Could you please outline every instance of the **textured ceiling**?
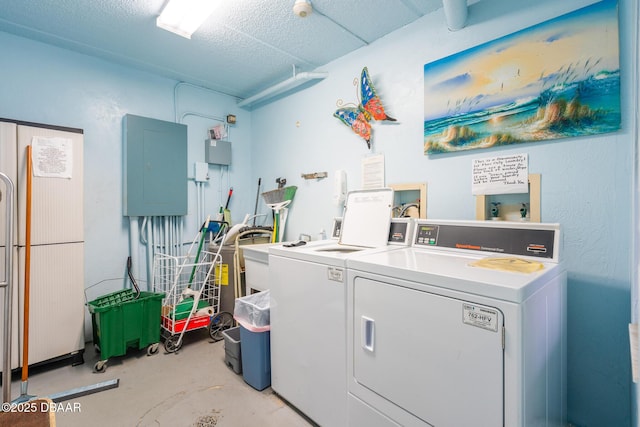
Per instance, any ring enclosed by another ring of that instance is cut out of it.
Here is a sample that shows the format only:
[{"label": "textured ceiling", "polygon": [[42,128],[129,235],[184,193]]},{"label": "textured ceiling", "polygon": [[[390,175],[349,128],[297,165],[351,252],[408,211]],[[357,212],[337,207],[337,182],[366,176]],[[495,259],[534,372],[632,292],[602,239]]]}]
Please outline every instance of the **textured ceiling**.
[{"label": "textured ceiling", "polygon": [[0,12],[0,31],[6,32],[102,58],[215,90],[240,98],[247,98],[268,87],[290,78],[295,65],[296,72],[310,71],[369,43],[442,7],[442,0],[311,0],[315,12],[305,18],[298,17],[291,11],[295,0],[211,0],[220,2],[216,10],[190,40],[156,27],[155,22],[166,0],[21,0],[3,2]]}]

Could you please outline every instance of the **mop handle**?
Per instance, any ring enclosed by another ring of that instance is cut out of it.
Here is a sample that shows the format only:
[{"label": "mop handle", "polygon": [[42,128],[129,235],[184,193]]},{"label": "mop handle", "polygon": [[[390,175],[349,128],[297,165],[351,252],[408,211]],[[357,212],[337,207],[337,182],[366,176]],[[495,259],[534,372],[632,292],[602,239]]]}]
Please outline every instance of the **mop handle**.
[{"label": "mop handle", "polygon": [[26,148],[26,207],[25,230],[25,260],[24,283],[24,312],[23,345],[22,382],[26,382],[28,378],[28,357],[29,335],[29,323],[30,267],[31,241],[31,215],[32,193],[32,158],[31,147],[29,144]]},{"label": "mop handle", "polygon": [[229,204],[231,197],[233,193],[233,187],[231,187],[229,191],[228,196],[225,207],[225,210],[228,209]]},{"label": "mop handle", "polygon": [[188,288],[190,288],[194,278],[197,267],[197,265],[202,248],[205,239],[209,224],[210,220],[210,216],[208,216],[202,229],[199,243],[196,255],[194,261],[194,266],[193,266],[188,285]]},{"label": "mop handle", "polygon": [[256,220],[258,204],[259,197],[260,193],[261,179],[260,177],[258,180],[258,185],[254,210],[253,225],[254,227],[256,224]]}]

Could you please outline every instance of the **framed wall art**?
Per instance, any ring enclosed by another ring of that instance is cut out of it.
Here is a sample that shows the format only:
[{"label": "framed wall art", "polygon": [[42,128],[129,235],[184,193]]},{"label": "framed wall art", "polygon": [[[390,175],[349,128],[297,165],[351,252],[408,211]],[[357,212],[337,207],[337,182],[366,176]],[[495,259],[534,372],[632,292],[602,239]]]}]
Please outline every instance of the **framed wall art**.
[{"label": "framed wall art", "polygon": [[617,0],[605,0],[498,39],[425,65],[424,72],[424,151],[426,155],[612,132],[620,130],[620,86]]}]

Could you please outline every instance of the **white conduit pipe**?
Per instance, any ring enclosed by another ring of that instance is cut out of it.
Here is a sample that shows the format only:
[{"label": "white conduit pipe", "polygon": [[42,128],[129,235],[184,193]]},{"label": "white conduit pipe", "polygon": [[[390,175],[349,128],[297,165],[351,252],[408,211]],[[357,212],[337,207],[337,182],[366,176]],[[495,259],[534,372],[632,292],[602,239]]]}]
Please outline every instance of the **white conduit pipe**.
[{"label": "white conduit pipe", "polygon": [[170,248],[172,256],[176,256],[176,252],[175,250],[177,238],[176,237],[176,225],[175,216],[170,216],[169,218],[170,230]]},{"label": "white conduit pipe", "polygon": [[175,256],[175,217],[171,216],[169,216],[169,244],[170,252],[172,256]]},{"label": "white conduit pipe", "polygon": [[162,221],[163,225],[162,232],[163,236],[162,241],[162,250],[165,254],[169,254],[168,248],[167,247],[167,243],[169,240],[169,220],[166,216],[162,216],[163,220]]},{"label": "white conduit pipe", "polygon": [[[162,226],[161,228],[162,221],[161,217],[153,217],[154,226],[153,224],[154,232],[154,253],[160,253],[165,254],[161,247],[162,239]],[[167,266],[166,263],[166,259],[163,260],[161,267],[160,266],[163,275],[166,274],[166,270]],[[163,291],[165,292],[169,289],[166,288],[166,281],[163,281],[164,285]]]},{"label": "white conduit pipe", "polygon": [[157,217],[152,217],[153,219],[153,230],[154,240],[153,238],[154,246],[154,252],[162,252],[156,249],[159,241],[158,230]]},{"label": "white conduit pipe", "polygon": [[158,217],[153,217],[154,242],[154,252],[162,252],[160,249],[160,230],[158,222]]},{"label": "white conduit pipe", "polygon": [[175,256],[174,249],[174,241],[175,239],[174,234],[173,219],[172,215],[167,217],[168,221],[167,220],[168,228],[168,248],[169,253],[173,256]]},{"label": "white conduit pipe", "polygon": [[[224,168],[222,165],[220,168],[219,187],[218,192],[219,202],[220,206],[224,206],[223,195],[223,184],[224,172]],[[221,220],[224,218],[218,218],[217,219]]]},{"label": "white conduit pipe", "polygon": [[204,183],[200,183],[200,196],[199,194],[200,199],[200,203],[201,209],[199,215],[199,219],[203,219],[206,215],[205,198],[205,192]]},{"label": "white conduit pipe", "polygon": [[196,181],[195,183],[196,201],[196,214],[198,218],[200,214],[200,208],[201,210],[200,203],[200,186],[199,182]]},{"label": "white conduit pipe", "polygon": [[153,267],[155,251],[154,252],[153,230],[152,221],[152,217],[145,217],[146,224],[147,256],[147,290],[152,292],[153,286]]},{"label": "white conduit pipe", "polygon": [[[178,105],[178,88],[182,86],[189,86],[200,90],[204,90],[237,98],[237,97],[218,91],[210,89],[200,86],[185,82],[178,82],[174,88],[174,118],[177,123],[182,123],[182,120],[186,115],[191,114],[202,116],[198,113],[194,113],[190,112],[183,113],[182,117],[179,120],[178,115],[177,107]],[[224,118],[220,118],[214,117],[214,119],[224,123],[225,119]]]},{"label": "white conduit pipe", "polygon": [[180,250],[179,255],[182,255],[183,249],[182,251],[183,237],[184,221],[184,217],[181,217],[180,220],[179,238],[180,244]]},{"label": "white conduit pipe", "polygon": [[199,216],[200,219],[204,218],[206,214],[205,215],[206,210],[205,206],[204,189],[204,183],[200,183],[200,200],[201,210]]},{"label": "white conduit pipe", "polygon": [[198,212],[198,218],[202,218],[204,215],[203,195],[203,187],[202,183],[199,183],[198,192],[198,203],[200,208]]},{"label": "white conduit pipe", "polygon": [[178,216],[174,216],[172,221],[173,225],[173,252],[175,256],[179,256],[179,249],[178,251],[179,246],[178,231],[178,222],[179,218]]},{"label": "white conduit pipe", "polygon": [[175,256],[180,256],[180,249],[181,243],[179,235],[180,231],[180,223],[181,217],[179,216],[175,216],[174,219],[174,250]]},{"label": "white conduit pipe", "polygon": [[149,266],[149,248],[148,241],[149,239],[147,227],[148,227],[148,217],[144,215],[140,229],[141,233],[140,238],[141,243],[146,246],[146,262],[145,266],[146,274],[147,279],[144,280],[149,284],[149,280],[147,280],[149,277],[148,272],[149,274],[148,264]]},{"label": "white conduit pipe", "polygon": [[174,252],[175,256],[180,256],[180,248],[181,244],[180,237],[180,223],[181,217],[179,216],[174,216]]},{"label": "white conduit pipe", "polygon": [[171,232],[171,248],[173,256],[177,255],[176,251],[177,243],[177,223],[176,218],[178,217],[173,216],[171,218],[170,216]]},{"label": "white conduit pipe", "polygon": [[138,217],[131,216],[129,219],[130,222],[129,227],[130,240],[129,244],[130,246],[130,253],[132,264],[131,272],[134,277],[138,277],[138,265],[139,243],[140,236],[139,233],[139,226]]},{"label": "white conduit pipe", "polygon": [[171,217],[167,216],[165,219],[166,235],[165,250],[167,254],[173,256],[171,244],[172,244],[172,234],[171,221]]},{"label": "white conduit pipe", "polygon": [[456,31],[461,29],[466,25],[468,7],[467,6],[467,0],[443,0],[443,4],[446,22],[447,26],[450,31]]}]

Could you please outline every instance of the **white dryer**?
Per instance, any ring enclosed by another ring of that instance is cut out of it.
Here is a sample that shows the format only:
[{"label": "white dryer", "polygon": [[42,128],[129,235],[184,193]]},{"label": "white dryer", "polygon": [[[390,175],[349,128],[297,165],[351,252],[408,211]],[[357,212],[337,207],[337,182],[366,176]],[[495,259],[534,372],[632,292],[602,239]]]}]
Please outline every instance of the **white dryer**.
[{"label": "white dryer", "polygon": [[[329,240],[296,247],[277,246],[269,248],[269,275],[271,303],[270,310],[271,332],[271,385],[274,391],[319,425],[331,427],[345,426],[347,422],[346,367],[346,259],[368,253],[387,251],[403,248],[401,239],[398,245],[388,245],[387,240],[391,234],[398,240],[398,228],[411,229],[412,221],[394,221],[394,225],[390,227],[390,217],[393,194],[390,189],[372,191],[354,192],[348,195],[340,241]],[[351,217],[363,206],[370,215],[364,218],[360,211],[357,217]],[[382,236],[382,244],[364,244],[361,242],[377,242]],[[409,238],[403,244],[410,244]]]},{"label": "white dryer", "polygon": [[351,426],[506,426],[508,427],[566,425],[566,273],[560,261],[560,231],[558,225],[526,223],[418,220],[413,247],[393,251],[370,254],[348,260],[347,324],[348,421]]}]

